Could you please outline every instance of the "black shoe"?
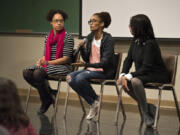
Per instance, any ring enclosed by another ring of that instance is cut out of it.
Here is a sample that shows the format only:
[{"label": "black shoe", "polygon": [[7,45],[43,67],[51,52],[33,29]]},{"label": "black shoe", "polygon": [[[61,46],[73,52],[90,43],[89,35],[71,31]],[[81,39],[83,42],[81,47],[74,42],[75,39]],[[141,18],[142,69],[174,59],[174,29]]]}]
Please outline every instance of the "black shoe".
[{"label": "black shoe", "polygon": [[[156,111],[157,107],[153,104],[148,103],[148,107],[149,115],[154,119],[155,119]],[[159,118],[159,113],[158,115],[158,120]]]},{"label": "black shoe", "polygon": [[156,106],[152,104],[148,103],[148,107],[149,115],[153,118],[155,118],[156,110]]},{"label": "black shoe", "polygon": [[48,109],[52,103],[53,102],[50,102],[46,103],[42,103],[41,107],[40,108],[37,112],[39,114],[44,114]]},{"label": "black shoe", "polygon": [[153,123],[154,125],[154,120],[150,115],[146,113],[145,115],[144,113],[144,120],[146,124],[147,127],[152,127]]},{"label": "black shoe", "polygon": [[55,105],[56,96],[57,94],[57,90],[50,90],[50,94],[52,101],[53,105]]},{"label": "black shoe", "polygon": [[51,89],[50,91],[50,95],[51,94],[55,96],[57,95],[57,90],[55,90]]}]

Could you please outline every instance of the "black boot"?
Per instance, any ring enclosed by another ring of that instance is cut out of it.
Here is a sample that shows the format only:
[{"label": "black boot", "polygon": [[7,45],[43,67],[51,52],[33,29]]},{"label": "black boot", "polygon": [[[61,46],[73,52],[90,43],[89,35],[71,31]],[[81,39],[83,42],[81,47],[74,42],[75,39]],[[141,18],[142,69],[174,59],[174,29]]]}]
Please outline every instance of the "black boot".
[{"label": "black boot", "polygon": [[155,118],[156,110],[156,106],[153,104],[148,103],[148,105],[147,103],[148,107],[149,114],[154,120]]},{"label": "black boot", "polygon": [[53,99],[54,103],[52,104],[55,104],[56,94],[57,96],[57,90],[55,90],[50,88],[50,92],[49,92],[52,99]]},{"label": "black boot", "polygon": [[42,103],[40,109],[36,112],[39,114],[43,114],[47,111],[49,107],[52,103],[53,102],[44,102],[46,103]]},{"label": "black boot", "polygon": [[[148,103],[148,105],[149,115],[155,120],[156,111],[157,107],[153,104]],[[159,119],[159,113],[157,119],[158,121]]]},{"label": "black boot", "polygon": [[49,81],[45,81],[45,82],[40,84],[38,90],[42,104],[39,110],[38,109],[38,114],[41,114],[46,112],[51,104],[54,104],[55,101],[54,100],[51,96],[50,94],[50,90],[49,87],[50,89],[48,82]]},{"label": "black boot", "polygon": [[[154,123],[154,119],[150,114],[149,107],[148,109],[148,105],[147,103],[143,110],[143,115],[145,123],[147,127],[152,127]],[[152,115],[154,115],[153,113]]]}]

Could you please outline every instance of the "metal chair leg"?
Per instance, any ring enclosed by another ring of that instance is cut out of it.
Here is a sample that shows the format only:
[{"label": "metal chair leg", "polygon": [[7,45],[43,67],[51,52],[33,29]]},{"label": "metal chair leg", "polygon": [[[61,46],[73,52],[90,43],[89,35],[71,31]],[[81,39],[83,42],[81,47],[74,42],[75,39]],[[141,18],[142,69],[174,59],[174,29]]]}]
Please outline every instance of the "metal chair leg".
[{"label": "metal chair leg", "polygon": [[31,92],[32,87],[30,85],[29,91],[28,89],[28,94],[26,99],[25,112],[26,113],[27,113],[28,105]]},{"label": "metal chair leg", "polygon": [[58,135],[58,129],[56,120],[56,116],[54,115],[53,117],[52,115],[51,124],[53,128],[53,133],[51,134],[55,135]]},{"label": "metal chair leg", "polygon": [[162,89],[160,87],[158,97],[158,102],[156,111],[154,125],[152,126],[156,129],[157,128],[157,124],[159,115],[159,111],[161,98]]},{"label": "metal chair leg", "polygon": [[58,83],[57,91],[58,91],[56,96],[54,110],[54,116],[56,116],[57,108],[58,102],[60,91],[60,86],[61,80],[59,80]]},{"label": "metal chair leg", "polygon": [[116,114],[115,123],[119,122],[118,121],[119,114],[120,106],[121,104],[121,107],[124,121],[126,119],[126,115],[124,109],[124,107],[122,101],[122,87],[121,87],[120,91],[118,86],[119,85],[115,84],[118,97],[118,102],[116,110]]},{"label": "metal chair leg", "polygon": [[98,109],[97,120],[99,123],[100,116],[101,106],[103,93],[104,85],[104,81],[101,85],[100,96],[99,106]]},{"label": "metal chair leg", "polygon": [[97,131],[97,135],[101,135],[100,127],[100,123],[98,122],[96,122]]},{"label": "metal chair leg", "polygon": [[66,135],[68,134],[67,125],[66,118],[64,116],[63,122],[64,128],[63,126],[65,134]]},{"label": "metal chair leg", "polygon": [[118,84],[115,84],[116,90],[118,97],[118,101],[116,109],[115,123],[116,125],[118,122],[119,115],[120,105],[120,101],[121,103],[120,98],[120,94],[119,89],[117,85]]},{"label": "metal chair leg", "polygon": [[126,116],[124,107],[122,101],[122,94],[123,88],[121,87],[120,91],[119,89],[120,95],[120,104],[122,111],[124,121],[125,119],[126,121]]},{"label": "metal chair leg", "polygon": [[178,103],[176,93],[174,89],[175,88],[172,88],[173,96],[174,96],[174,100],[176,107],[177,113],[179,120],[180,123],[180,112]]},{"label": "metal chair leg", "polygon": [[67,92],[65,102],[64,113],[64,117],[66,117],[67,110],[67,106],[69,97],[70,86],[68,84],[67,88]]},{"label": "metal chair leg", "polygon": [[86,114],[86,111],[82,100],[80,96],[78,95],[79,100],[82,108],[83,113]]}]

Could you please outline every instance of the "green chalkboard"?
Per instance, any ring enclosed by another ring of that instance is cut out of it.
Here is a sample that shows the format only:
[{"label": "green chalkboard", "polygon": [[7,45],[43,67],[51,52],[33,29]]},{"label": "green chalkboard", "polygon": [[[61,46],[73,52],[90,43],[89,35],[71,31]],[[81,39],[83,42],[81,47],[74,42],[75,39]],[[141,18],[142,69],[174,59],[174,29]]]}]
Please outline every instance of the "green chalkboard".
[{"label": "green chalkboard", "polygon": [[79,18],[80,12],[79,14],[80,4],[80,0],[1,0],[0,9],[0,32],[15,32],[20,31],[43,32],[48,32],[52,28],[46,20],[46,16],[47,12],[51,9],[62,9],[68,14],[69,18],[65,23],[65,27],[68,32],[73,33],[79,33]]}]

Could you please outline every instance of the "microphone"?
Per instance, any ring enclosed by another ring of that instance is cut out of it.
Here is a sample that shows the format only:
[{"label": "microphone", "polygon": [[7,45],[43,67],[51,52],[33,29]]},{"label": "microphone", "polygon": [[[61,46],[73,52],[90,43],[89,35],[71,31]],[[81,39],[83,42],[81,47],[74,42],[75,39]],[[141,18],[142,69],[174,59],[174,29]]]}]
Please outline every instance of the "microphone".
[{"label": "microphone", "polygon": [[[73,56],[73,57],[77,55],[82,47],[83,46],[78,46],[76,50],[74,51]],[[84,38],[82,44],[86,44],[88,41],[88,39],[86,38]]]}]

